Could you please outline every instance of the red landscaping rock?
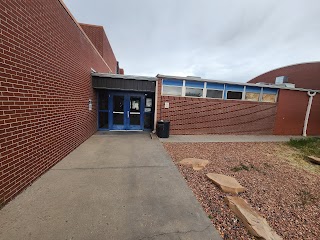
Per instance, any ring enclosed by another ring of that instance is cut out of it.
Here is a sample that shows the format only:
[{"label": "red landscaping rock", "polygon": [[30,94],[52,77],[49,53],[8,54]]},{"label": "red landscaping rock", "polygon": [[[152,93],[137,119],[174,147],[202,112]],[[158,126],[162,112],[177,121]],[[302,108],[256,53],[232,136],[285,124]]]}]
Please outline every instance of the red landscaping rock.
[{"label": "red landscaping rock", "polygon": [[[320,175],[292,164],[292,160],[298,156],[292,148],[282,143],[163,143],[164,146],[171,156],[177,167],[194,193],[213,224],[224,240],[256,240],[254,236],[248,232],[244,225],[235,215],[224,201],[225,197],[231,194],[222,192],[205,174],[209,173],[217,173],[235,177],[240,184],[246,187],[246,191],[238,194],[248,202],[253,209],[260,214],[277,233],[285,240],[315,240],[320,238],[320,194],[319,190],[320,182]],[[210,162],[202,171],[195,171],[188,166],[179,164],[179,160],[190,157],[206,159]],[[235,168],[241,164],[247,166],[248,170],[235,171]]]},{"label": "red landscaping rock", "polygon": [[187,158],[182,160],[178,163],[184,165],[192,165],[193,169],[196,170],[200,170],[204,168],[209,162],[208,160],[199,159],[195,158]]},{"label": "red landscaping rock", "polygon": [[207,177],[213,181],[213,183],[220,187],[222,190],[223,191],[227,193],[237,194],[245,191],[245,188],[239,184],[239,183],[235,178],[221,174],[209,173],[208,172]]},{"label": "red landscaping rock", "polygon": [[265,219],[262,217],[255,211],[251,208],[245,200],[240,197],[227,196],[225,199],[228,204],[230,208],[235,214],[243,223],[251,234],[259,238],[266,240],[282,240],[282,238],[273,230],[271,228]]},{"label": "red landscaping rock", "polygon": [[313,163],[319,165],[320,165],[320,158],[312,156],[308,156],[308,160]]}]

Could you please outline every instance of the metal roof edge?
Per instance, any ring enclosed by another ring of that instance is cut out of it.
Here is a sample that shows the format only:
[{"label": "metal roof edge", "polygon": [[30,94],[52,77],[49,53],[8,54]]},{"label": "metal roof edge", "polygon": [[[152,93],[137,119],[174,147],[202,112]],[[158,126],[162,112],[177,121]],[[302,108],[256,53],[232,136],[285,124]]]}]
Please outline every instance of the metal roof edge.
[{"label": "metal roof edge", "polygon": [[122,79],[135,80],[152,81],[157,81],[157,78],[155,77],[144,76],[130,75],[117,74],[105,73],[92,73],[91,76],[98,77],[104,77],[113,78]]},{"label": "metal roof edge", "polygon": [[262,84],[250,83],[245,82],[243,83],[239,82],[235,82],[220,80],[204,79],[200,77],[187,77],[173,76],[167,75],[157,74],[157,78],[161,79],[165,78],[183,80],[188,80],[205,82],[209,82],[226,84],[237,85],[247,86],[262,87],[272,88],[279,89],[288,90],[299,91],[303,91],[308,92],[308,91],[320,93],[320,90],[309,89],[299,88],[293,88],[281,86],[273,85]]}]

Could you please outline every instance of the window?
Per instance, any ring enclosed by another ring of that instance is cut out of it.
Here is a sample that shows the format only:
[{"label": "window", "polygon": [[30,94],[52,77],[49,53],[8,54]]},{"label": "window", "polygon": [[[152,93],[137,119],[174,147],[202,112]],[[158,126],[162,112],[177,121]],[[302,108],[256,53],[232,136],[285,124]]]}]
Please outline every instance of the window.
[{"label": "window", "polygon": [[108,94],[105,92],[101,91],[100,93],[99,91],[99,97],[98,101],[99,105],[98,108],[100,110],[108,110]]},{"label": "window", "polygon": [[226,88],[226,99],[240,99],[241,101],[242,97],[244,88],[244,86],[236,85],[228,85],[227,83]]},{"label": "window", "polygon": [[242,98],[242,92],[240,92],[228,91],[227,94],[227,99],[237,99],[241,100]]},{"label": "window", "polygon": [[207,98],[211,98],[222,99],[223,98],[224,84],[211,83],[207,83],[207,92],[206,96]]},{"label": "window", "polygon": [[154,102],[152,94],[149,93],[145,95],[145,100],[144,117],[144,128],[147,129],[152,129],[153,123],[153,112],[152,114]]},{"label": "window", "polygon": [[206,97],[208,98],[212,98],[221,99],[223,96],[223,91],[217,90],[215,90],[207,89],[207,93]]},{"label": "window", "polygon": [[186,88],[185,96],[200,97],[204,96],[203,95],[204,82],[196,81],[187,81],[185,82]]},{"label": "window", "polygon": [[278,90],[277,89],[267,88],[263,88],[262,93],[262,101],[265,102],[270,102],[274,103],[276,102],[277,94]]},{"label": "window", "polygon": [[102,129],[108,129],[108,112],[99,112],[99,128]]},{"label": "window", "polygon": [[99,91],[98,94],[98,128],[101,129],[108,129],[109,126],[107,125],[109,124],[108,119],[108,115],[109,93],[108,95],[106,91]]},{"label": "window", "polygon": [[261,90],[262,89],[258,87],[246,86],[245,100],[254,101],[259,101]]},{"label": "window", "polygon": [[163,86],[162,93],[163,95],[176,96],[182,96],[182,94],[183,80],[178,80],[164,79],[163,82]]}]

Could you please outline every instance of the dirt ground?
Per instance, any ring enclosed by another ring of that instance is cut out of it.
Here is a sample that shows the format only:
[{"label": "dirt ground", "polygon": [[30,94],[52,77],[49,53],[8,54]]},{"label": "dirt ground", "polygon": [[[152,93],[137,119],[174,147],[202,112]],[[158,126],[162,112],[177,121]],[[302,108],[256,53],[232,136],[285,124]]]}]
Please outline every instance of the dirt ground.
[{"label": "dirt ground", "polygon": [[[206,177],[206,173],[220,173],[235,177],[247,190],[239,195],[243,198],[258,212],[265,217],[272,228],[285,239],[319,239],[320,233],[320,187],[320,166],[315,166],[304,160],[300,153],[284,143],[164,143],[164,146],[171,156],[179,170],[194,193],[216,228],[224,239],[254,239],[247,231],[243,225],[229,209],[224,200],[225,194]],[[177,164],[180,160],[192,157],[206,159],[211,162],[201,171],[194,171],[191,167]]]}]

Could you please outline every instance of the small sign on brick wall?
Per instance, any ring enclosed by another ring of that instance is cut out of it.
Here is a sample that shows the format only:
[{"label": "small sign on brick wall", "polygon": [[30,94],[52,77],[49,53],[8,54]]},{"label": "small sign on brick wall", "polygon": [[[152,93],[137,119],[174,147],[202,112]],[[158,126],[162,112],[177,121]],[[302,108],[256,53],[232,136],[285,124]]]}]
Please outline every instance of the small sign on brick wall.
[{"label": "small sign on brick wall", "polygon": [[89,111],[92,111],[92,101],[93,100],[89,99]]},{"label": "small sign on brick wall", "polygon": [[167,110],[169,107],[169,102],[165,102],[164,106]]}]

